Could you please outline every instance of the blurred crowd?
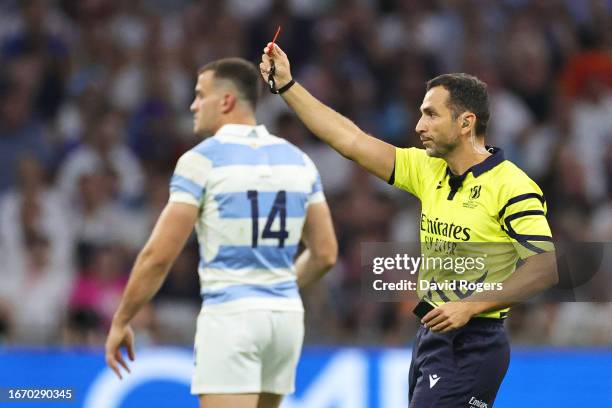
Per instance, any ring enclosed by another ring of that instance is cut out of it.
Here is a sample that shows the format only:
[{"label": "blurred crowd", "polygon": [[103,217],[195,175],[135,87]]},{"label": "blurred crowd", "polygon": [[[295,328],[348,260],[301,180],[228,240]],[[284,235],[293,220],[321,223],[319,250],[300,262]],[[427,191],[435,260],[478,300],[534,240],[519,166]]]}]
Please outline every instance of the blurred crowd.
[{"label": "blurred crowd", "polygon": [[[71,344],[100,345],[136,257],[168,197],[168,182],[179,155],[200,141],[193,134],[190,110],[197,67],[220,57],[241,56],[256,63],[279,23],[283,28],[278,41],[290,57],[294,76],[318,98],[349,117],[367,131],[398,146],[420,146],[414,132],[426,80],[443,72],[469,72],[488,82],[492,114],[487,143],[504,148],[507,156],[539,183],[547,199],[551,226],[556,240],[612,241],[612,3],[602,0],[311,0],[229,0],[225,1],[149,0],[3,0],[0,4],[0,324],[0,344]],[[409,303],[362,302],[360,242],[418,241],[419,203],[411,196],[385,185],[316,140],[287,109],[280,98],[265,92],[257,113],[261,124],[305,150],[319,167],[340,243],[339,263],[321,282],[303,292],[307,313],[307,344],[343,343],[405,345],[417,328]],[[508,323],[514,343],[566,345],[612,345],[612,303],[530,303],[514,308]],[[137,317],[134,323],[139,344],[169,343],[191,344],[201,301],[197,274],[198,248],[193,237],[175,264],[159,294]]]}]

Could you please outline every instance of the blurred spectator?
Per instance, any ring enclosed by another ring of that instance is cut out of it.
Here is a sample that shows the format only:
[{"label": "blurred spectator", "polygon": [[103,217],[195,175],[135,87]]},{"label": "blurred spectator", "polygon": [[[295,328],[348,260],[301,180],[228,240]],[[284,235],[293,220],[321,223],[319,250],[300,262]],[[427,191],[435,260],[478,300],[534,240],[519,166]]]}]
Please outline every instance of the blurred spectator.
[{"label": "blurred spectator", "polygon": [[34,154],[48,169],[52,165],[53,154],[42,123],[38,121],[32,111],[32,95],[28,90],[9,80],[2,83],[3,78],[0,78],[0,161],[3,166],[0,176],[0,193],[14,185],[18,158],[25,153]]},{"label": "blurred spectator", "polygon": [[[490,114],[491,118],[487,130],[487,143],[504,149],[505,157],[526,170],[524,161],[537,144],[529,132],[534,124],[534,116],[524,101],[506,88],[499,77],[491,62],[480,62],[477,55],[470,65],[474,68],[469,70],[486,82],[489,95]],[[533,178],[537,176],[531,173]]]},{"label": "blurred spectator", "polygon": [[604,40],[604,33],[596,32],[589,32],[584,34],[583,51],[570,59],[561,75],[562,90],[566,96],[574,98],[570,114],[573,118],[571,133],[572,139],[571,143],[577,159],[585,170],[587,195],[590,201],[594,202],[606,197],[608,194],[606,182],[606,158],[607,148],[612,145],[612,58]]},{"label": "blurred spectator", "polygon": [[121,252],[117,248],[110,246],[95,248],[91,256],[90,261],[84,269],[80,271],[71,291],[69,306],[71,315],[80,313],[84,315],[89,314],[97,323],[100,330],[106,330],[112,319],[112,316],[118,305],[122,291],[127,281],[126,270],[122,262]]},{"label": "blurred spectator", "polygon": [[81,266],[88,263],[90,255],[98,248],[113,244],[119,247],[123,253],[135,253],[143,242],[143,233],[142,218],[132,217],[130,212],[112,200],[112,193],[114,180],[114,174],[102,173],[83,173],[78,181],[78,192],[79,200],[75,202],[72,211],[72,220],[77,248],[77,256]]},{"label": "blurred spectator", "polygon": [[58,341],[59,327],[65,313],[67,296],[73,277],[72,259],[74,246],[67,208],[62,196],[47,184],[40,161],[33,155],[24,155],[18,158],[16,187],[0,197],[0,251],[2,255],[2,263],[0,267],[0,277],[4,283],[0,287],[0,303],[6,303],[5,319],[1,319],[7,327],[9,339],[17,343],[42,344]]},{"label": "blurred spectator", "polygon": [[143,177],[139,162],[124,142],[123,119],[117,111],[103,111],[98,116],[93,118],[88,127],[89,131],[85,138],[85,143],[67,155],[59,173],[58,182],[60,187],[66,196],[73,200],[77,199],[76,193],[79,181],[84,174],[97,173],[104,174],[112,178],[111,197],[126,203],[130,203],[139,199],[142,193],[143,183]]},{"label": "blurred spectator", "polygon": [[610,317],[612,314],[612,303],[596,303],[576,302],[574,303],[564,303],[560,304],[553,321],[551,337],[552,344],[557,345],[570,344],[586,346],[587,345],[599,345],[601,346],[610,345],[612,329],[612,321]]},{"label": "blurred spectator", "polygon": [[105,333],[101,325],[100,318],[94,311],[87,309],[76,309],[68,311],[68,315],[62,331],[62,343],[73,346],[99,346],[104,343]]},{"label": "blurred spectator", "polygon": [[519,10],[509,21],[509,25],[505,32],[505,38],[504,63],[506,79],[510,85],[511,89],[526,103],[537,121],[545,120],[548,115],[552,98],[553,87],[551,86],[552,60],[551,52],[543,32],[535,17],[526,10]]},{"label": "blurred spectator", "polygon": [[397,78],[394,85],[389,91],[384,100],[383,108],[379,110],[380,132],[380,137],[396,146],[412,146],[418,139],[411,136],[416,134],[414,129],[420,115],[419,107],[421,103],[424,86],[427,80],[425,65],[422,60],[421,55],[410,52],[397,53],[398,60],[395,74]]},{"label": "blurred spectator", "polygon": [[[161,69],[161,61],[155,60],[151,62],[152,68],[147,73],[146,79],[147,83],[146,92],[142,102],[135,109],[129,125],[129,145],[138,156],[146,167],[171,172],[174,164],[182,152],[186,149],[185,145],[178,135],[177,117],[175,113],[179,104],[182,108],[188,106],[188,99],[191,95],[192,84],[186,81],[178,67],[167,66]],[[172,90],[178,91],[181,95],[173,96]],[[162,59],[164,54],[154,57]],[[178,83],[171,83],[173,79]]]},{"label": "blurred spectator", "polygon": [[[567,99],[559,97],[554,102],[549,120],[534,125],[530,120],[513,138],[514,144],[511,151],[518,165],[534,178],[540,181],[548,176],[554,178],[553,164],[556,159],[555,155],[564,144],[569,140],[572,124],[572,118],[569,111],[570,103]],[[551,191],[546,188],[547,196]],[[551,199],[556,198],[551,195]]]},{"label": "blurred spectator", "polygon": [[26,264],[11,271],[12,276],[2,286],[0,297],[8,303],[11,326],[9,332],[10,341],[20,344],[50,344],[58,339],[58,331],[59,325],[65,314],[70,285],[72,277],[52,264],[50,260],[50,248],[49,241],[44,237],[30,233],[26,239]]},{"label": "blurred spectator", "polygon": [[17,274],[16,270],[23,269],[27,263],[28,253],[27,242],[35,237],[47,241],[49,261],[52,267],[60,271],[66,276],[71,276],[74,244],[72,232],[69,225],[69,213],[63,196],[54,188],[48,185],[44,175],[42,165],[36,157],[29,155],[24,155],[18,158],[17,167],[17,186],[0,197],[0,246],[4,250],[3,262],[0,268],[0,276],[9,280]]},{"label": "blurred spectator", "polygon": [[41,0],[26,0],[21,3],[21,24],[15,32],[10,34],[2,44],[2,55],[5,62],[10,64],[17,63],[22,69],[15,69],[14,74],[20,85],[32,90],[34,101],[33,105],[35,113],[43,119],[51,119],[57,112],[65,93],[65,79],[67,71],[68,51],[64,42],[53,26],[60,27],[66,23],[57,13],[50,15],[48,8],[48,2]]}]

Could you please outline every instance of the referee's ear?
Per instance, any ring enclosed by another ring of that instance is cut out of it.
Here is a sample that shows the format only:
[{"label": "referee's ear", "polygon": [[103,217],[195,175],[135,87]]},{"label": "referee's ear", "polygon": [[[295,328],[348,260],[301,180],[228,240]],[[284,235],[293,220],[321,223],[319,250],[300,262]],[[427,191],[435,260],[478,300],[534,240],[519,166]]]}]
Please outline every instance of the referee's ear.
[{"label": "referee's ear", "polygon": [[475,128],[476,122],[476,117],[474,113],[470,112],[464,112],[457,118],[462,134],[471,134]]}]

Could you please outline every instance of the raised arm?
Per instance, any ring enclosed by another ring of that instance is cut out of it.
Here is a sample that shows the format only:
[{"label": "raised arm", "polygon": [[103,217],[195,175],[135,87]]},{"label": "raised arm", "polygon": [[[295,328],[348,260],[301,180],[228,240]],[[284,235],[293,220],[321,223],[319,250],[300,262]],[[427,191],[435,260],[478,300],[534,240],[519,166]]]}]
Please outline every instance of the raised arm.
[{"label": "raised arm", "polygon": [[[314,97],[297,82],[281,95],[290,108],[294,111],[310,131],[341,154],[349,159],[354,161],[376,176],[387,182],[391,176],[395,162],[395,147],[364,132],[350,120],[322,103]],[[272,61],[275,67],[274,77],[278,90],[292,80],[289,61],[285,53],[277,46],[269,43],[264,50],[260,70],[263,77],[267,83]]]}]

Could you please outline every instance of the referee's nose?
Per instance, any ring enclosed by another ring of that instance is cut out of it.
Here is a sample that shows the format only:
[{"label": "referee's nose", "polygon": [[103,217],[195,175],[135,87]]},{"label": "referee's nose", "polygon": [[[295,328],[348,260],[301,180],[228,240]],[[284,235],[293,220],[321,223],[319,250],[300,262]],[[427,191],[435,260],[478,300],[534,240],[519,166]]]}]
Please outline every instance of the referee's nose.
[{"label": "referee's nose", "polygon": [[415,129],[416,133],[420,135],[426,132],[426,128],[423,119],[422,115],[421,117],[417,123]]}]

